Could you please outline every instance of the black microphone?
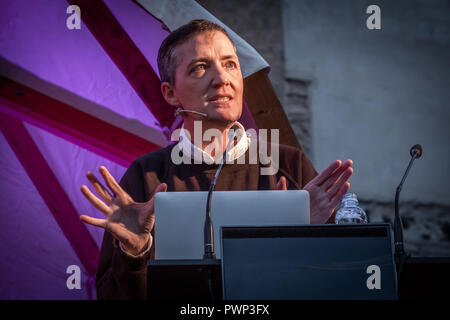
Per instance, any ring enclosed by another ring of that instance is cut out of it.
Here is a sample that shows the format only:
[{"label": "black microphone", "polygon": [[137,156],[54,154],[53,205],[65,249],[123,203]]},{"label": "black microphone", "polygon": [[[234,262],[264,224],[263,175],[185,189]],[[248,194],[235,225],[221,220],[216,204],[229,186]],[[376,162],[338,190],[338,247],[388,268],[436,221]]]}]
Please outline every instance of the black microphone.
[{"label": "black microphone", "polygon": [[399,196],[402,189],[403,184],[406,178],[415,159],[420,158],[422,154],[422,148],[420,144],[415,144],[410,150],[411,159],[408,166],[406,171],[400,183],[397,188],[395,198],[395,212],[394,231],[395,253],[395,257],[398,259],[403,258],[405,255],[403,240],[403,226],[402,221],[400,217],[399,210]]},{"label": "black microphone", "polygon": [[214,190],[218,177],[222,169],[223,165],[226,161],[226,157],[229,149],[234,140],[238,138],[238,135],[236,131],[240,130],[239,126],[235,124],[229,129],[228,134],[228,143],[225,151],[223,155],[222,160],[211,183],[208,194],[207,198],[206,211],[206,215],[204,227],[204,254],[203,259],[216,259],[216,256],[214,252],[214,241],[213,226],[211,218],[211,202],[212,194]]}]

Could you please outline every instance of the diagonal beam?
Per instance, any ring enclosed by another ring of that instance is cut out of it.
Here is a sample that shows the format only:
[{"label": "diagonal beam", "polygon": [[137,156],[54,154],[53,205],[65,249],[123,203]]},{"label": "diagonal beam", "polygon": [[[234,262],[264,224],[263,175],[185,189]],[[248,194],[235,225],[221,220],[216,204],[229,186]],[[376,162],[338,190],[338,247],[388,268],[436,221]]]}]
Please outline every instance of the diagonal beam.
[{"label": "diagonal beam", "polygon": [[20,119],[31,123],[41,128],[73,142],[87,149],[126,167],[138,157],[146,153],[160,149],[160,147],[142,138],[90,115],[39,92],[0,75],[0,110]]},{"label": "diagonal beam", "polygon": [[299,148],[301,147],[286,115],[281,104],[276,95],[267,74],[266,70],[263,69],[251,75],[244,79],[244,97],[258,128],[261,129],[279,129],[280,138],[279,143],[289,145]]},{"label": "diagonal beam", "polygon": [[174,114],[175,108],[167,103],[162,96],[160,89],[160,81],[157,75],[145,57],[137,47],[122,27],[118,21],[106,5],[100,0],[67,0],[70,4],[79,6],[81,10],[81,18],[84,23],[129,82],[143,102],[157,119],[162,127],[166,127],[170,128],[175,119]]},{"label": "diagonal beam", "polygon": [[99,250],[94,240],[84,224],[80,221],[78,213],[43,156],[30,135],[21,121],[4,113],[0,112],[0,128],[13,151],[51,212],[62,231],[70,243],[76,254],[84,266],[87,272],[91,275],[95,274],[99,257]]}]

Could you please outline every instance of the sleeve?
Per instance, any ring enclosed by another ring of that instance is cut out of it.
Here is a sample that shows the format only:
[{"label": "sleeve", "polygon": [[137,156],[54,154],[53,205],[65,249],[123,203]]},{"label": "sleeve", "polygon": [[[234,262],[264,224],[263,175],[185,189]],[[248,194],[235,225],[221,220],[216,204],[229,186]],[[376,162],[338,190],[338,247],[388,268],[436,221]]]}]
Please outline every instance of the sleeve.
[{"label": "sleeve", "polygon": [[302,188],[308,183],[315,177],[318,175],[318,174],[308,157],[302,152],[301,161],[301,169],[302,175],[301,173],[302,180],[301,182]]},{"label": "sleeve", "polygon": [[311,162],[301,149],[296,148],[289,146],[284,145],[280,145],[280,156],[279,163],[280,161],[279,171],[277,174],[277,182],[282,175],[286,177],[288,184],[288,189],[303,189],[306,184],[310,181],[316,176],[317,176],[317,172]]},{"label": "sleeve", "polygon": [[[141,257],[137,258],[129,256],[121,250],[116,239],[107,231],[105,231],[101,249],[99,262],[96,277],[96,285],[97,299],[103,300],[106,299],[147,299],[147,260],[149,257],[148,253]],[[145,189],[142,171],[137,163],[133,162],[125,173],[120,182],[120,186],[136,201],[145,201]]]}]

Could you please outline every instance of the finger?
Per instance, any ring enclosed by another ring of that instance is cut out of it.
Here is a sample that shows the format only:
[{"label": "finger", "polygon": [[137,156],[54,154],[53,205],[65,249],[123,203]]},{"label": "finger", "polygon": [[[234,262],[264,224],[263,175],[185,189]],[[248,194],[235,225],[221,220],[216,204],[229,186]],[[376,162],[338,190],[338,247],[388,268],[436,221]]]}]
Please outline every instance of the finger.
[{"label": "finger", "polygon": [[154,194],[148,202],[147,200],[146,206],[148,206],[148,211],[149,209],[152,214],[154,211],[154,198],[157,193],[162,192],[166,192],[167,190],[167,184],[165,183],[160,183],[155,190]]},{"label": "finger", "polygon": [[112,213],[112,210],[92,193],[87,186],[83,185],[80,189],[84,196],[90,201],[93,206],[108,216]]},{"label": "finger", "polygon": [[167,185],[166,183],[163,183],[159,184],[155,190],[154,194],[155,194],[159,192],[166,192],[167,190]]},{"label": "finger", "polygon": [[111,202],[113,196],[110,192],[91,171],[88,171],[86,175],[86,176],[96,191],[100,196],[103,199],[107,202]]},{"label": "finger", "polygon": [[283,176],[281,176],[277,184],[277,190],[287,190],[287,181],[285,177]]},{"label": "finger", "polygon": [[339,160],[335,160],[323,171],[318,176],[313,179],[315,184],[317,185],[321,185],[333,172],[341,166],[341,161]]},{"label": "finger", "polygon": [[335,195],[347,181],[353,173],[353,169],[350,167],[348,167],[342,174],[342,175],[338,181],[332,186],[328,192],[329,196],[330,199],[334,197]]},{"label": "finger", "polygon": [[86,175],[86,176],[96,191],[99,196],[109,205],[111,204],[112,198],[113,197],[111,194],[102,184],[92,172],[88,171]]},{"label": "finger", "polygon": [[337,193],[335,197],[331,200],[330,206],[333,208],[335,208],[342,200],[342,199],[347,192],[348,192],[350,188],[350,184],[349,182],[345,182],[343,186],[341,188]]},{"label": "finger", "polygon": [[130,200],[125,196],[127,195],[125,191],[121,188],[114,178],[109,172],[106,167],[102,166],[100,166],[99,170],[107,185],[111,190],[115,196],[119,199],[119,201],[123,203],[127,203],[127,200]]},{"label": "finger", "polygon": [[336,183],[336,182],[346,169],[352,166],[353,162],[352,160],[348,159],[347,160],[343,162],[341,166],[335,170],[327,180],[326,179],[322,185],[322,186],[327,192],[329,188]]},{"label": "finger", "polygon": [[80,218],[80,220],[91,225],[103,228],[106,228],[106,221],[105,219],[101,219],[95,218],[85,215],[81,215]]}]

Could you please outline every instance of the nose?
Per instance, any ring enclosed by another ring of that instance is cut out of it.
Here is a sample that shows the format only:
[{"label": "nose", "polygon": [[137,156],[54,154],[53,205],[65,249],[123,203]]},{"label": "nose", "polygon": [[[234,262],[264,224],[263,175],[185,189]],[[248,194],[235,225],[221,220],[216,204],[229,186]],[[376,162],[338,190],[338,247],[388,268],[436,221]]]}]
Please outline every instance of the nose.
[{"label": "nose", "polygon": [[213,87],[218,87],[230,85],[230,80],[229,75],[225,69],[221,66],[215,68],[213,77],[212,82]]}]

